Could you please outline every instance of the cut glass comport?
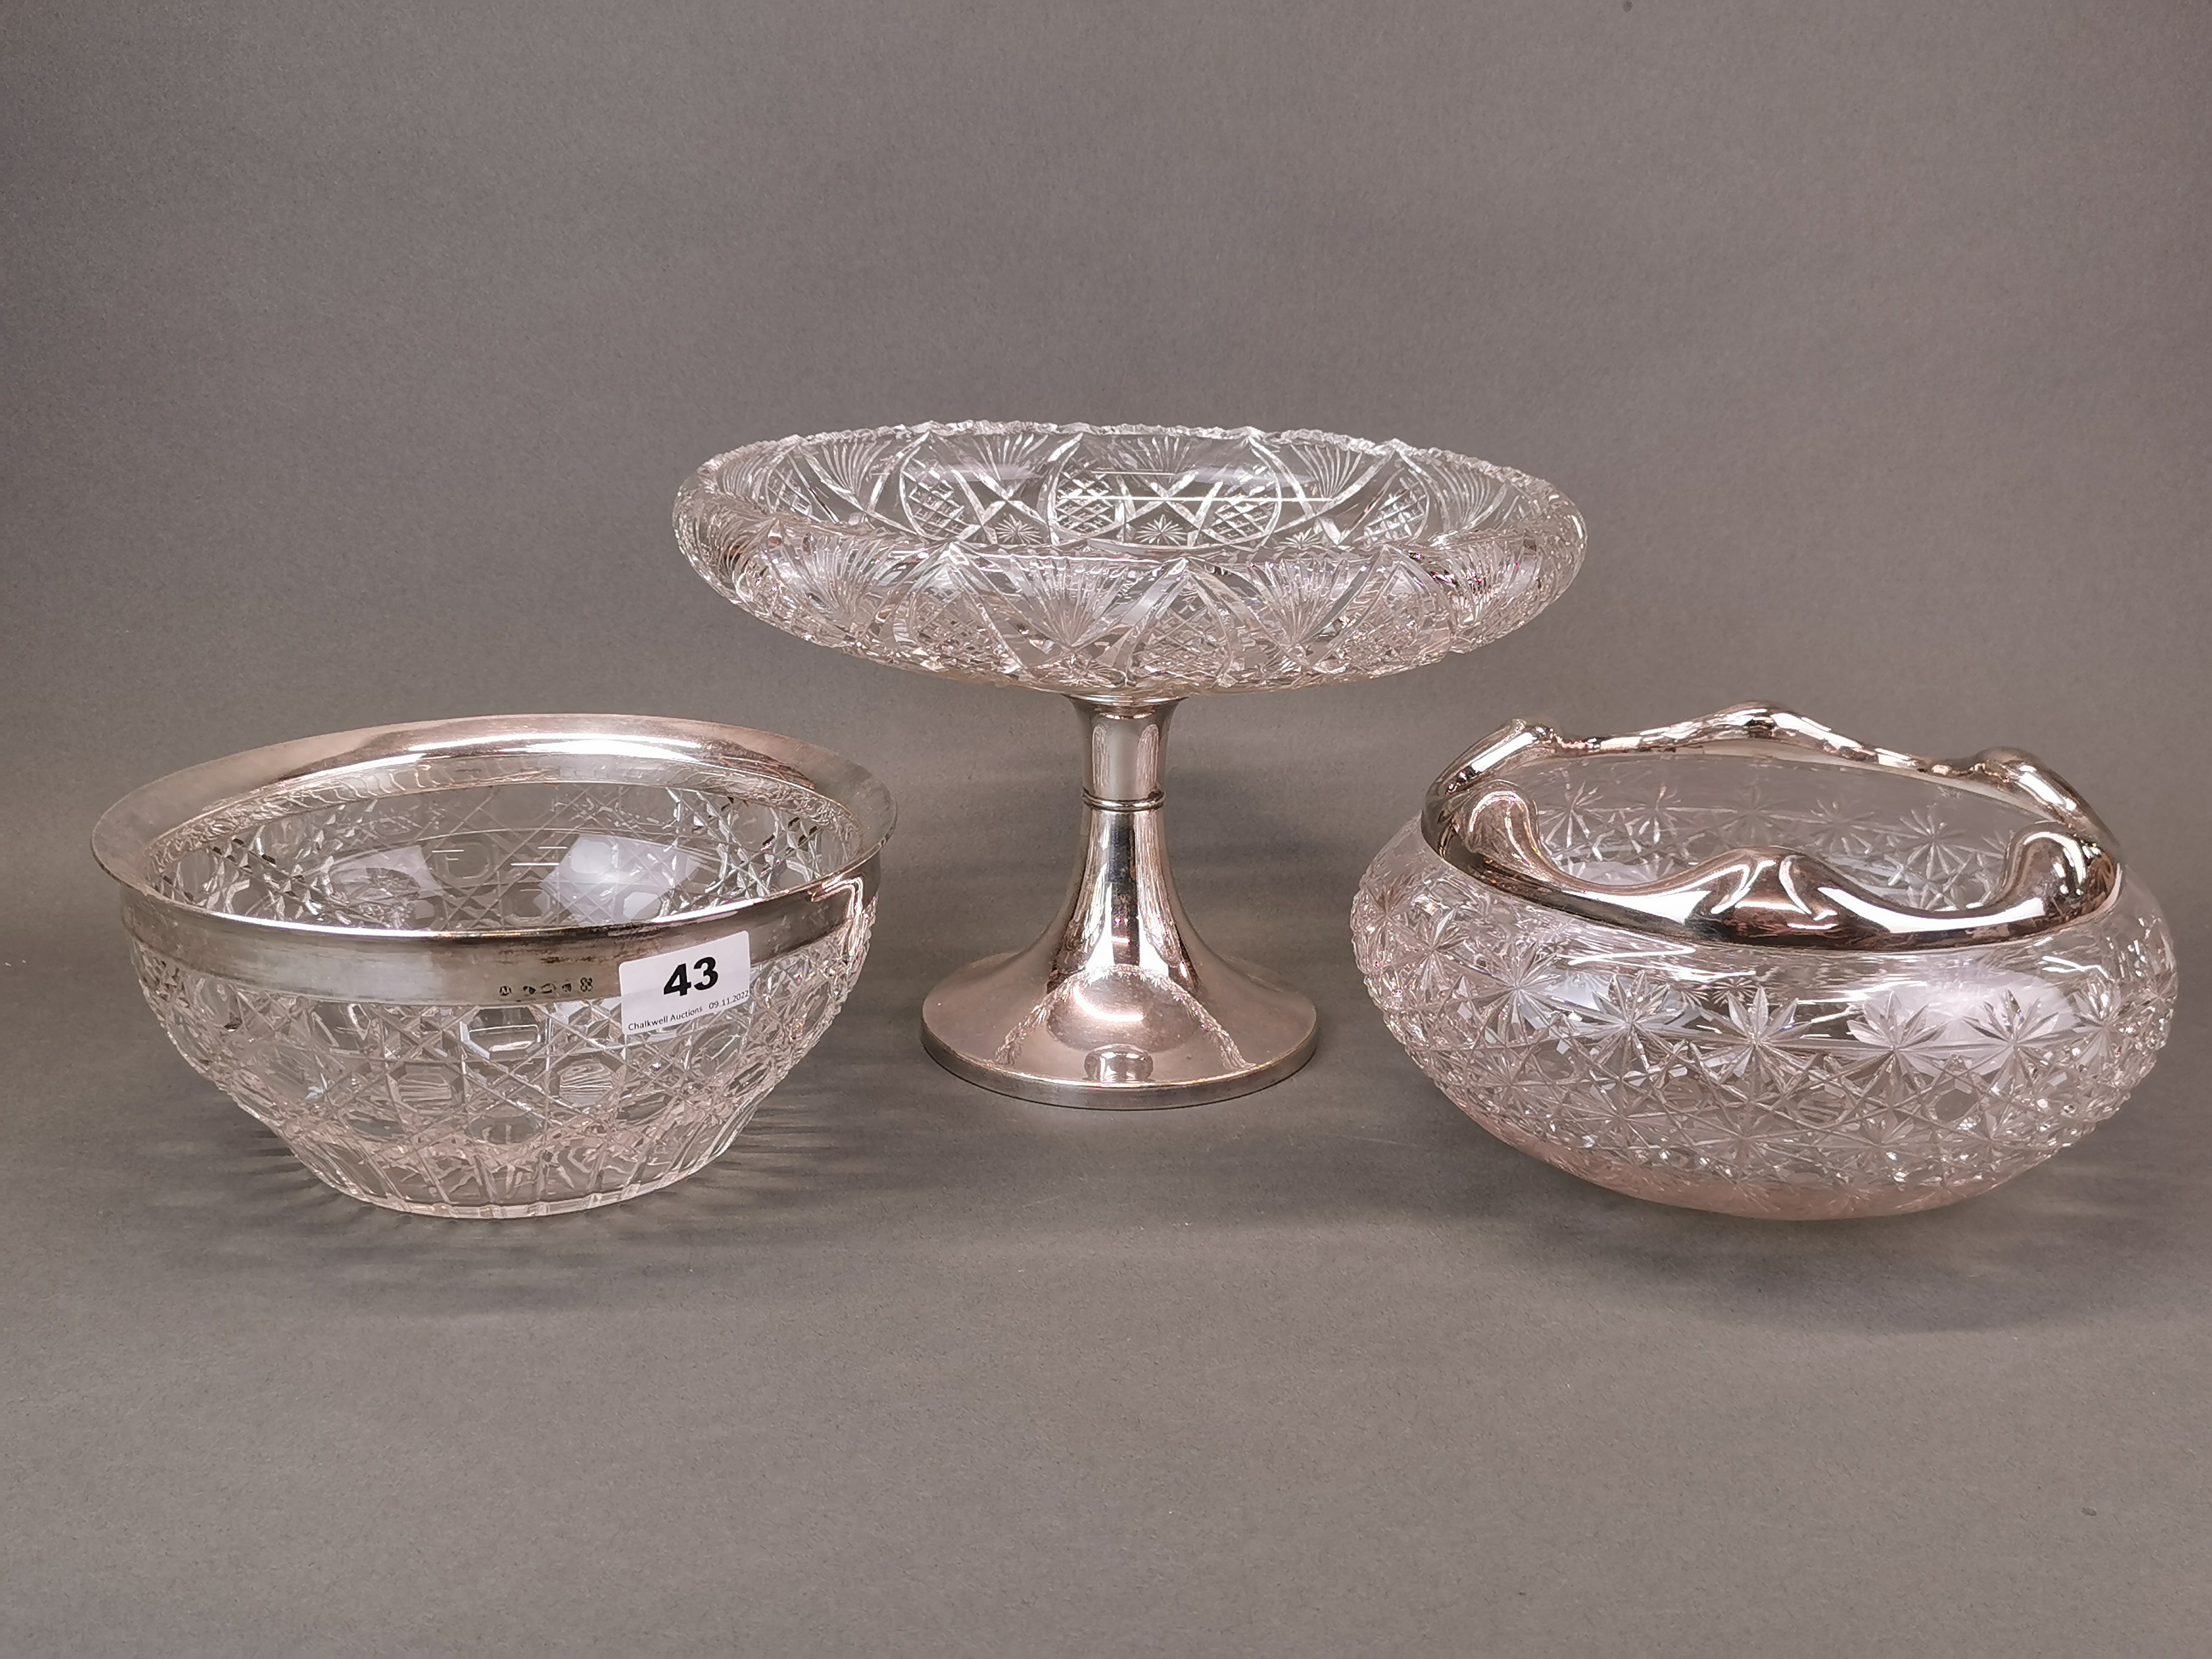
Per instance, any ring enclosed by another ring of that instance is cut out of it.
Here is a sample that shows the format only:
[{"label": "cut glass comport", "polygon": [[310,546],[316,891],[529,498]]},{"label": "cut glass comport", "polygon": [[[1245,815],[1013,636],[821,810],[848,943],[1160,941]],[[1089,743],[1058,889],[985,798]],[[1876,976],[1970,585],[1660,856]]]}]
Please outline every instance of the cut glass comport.
[{"label": "cut glass comport", "polygon": [[319,1177],[354,1197],[392,1208],[465,1218],[543,1215],[613,1203],[671,1184],[723,1152],[766,1094],[819,1038],[857,978],[868,944],[879,850],[892,825],[890,797],[867,773],[824,750],[743,728],[626,716],[514,716],[376,728],[282,744],[191,769],[135,791],[100,819],[94,848],[124,890],[124,915],[145,996],[184,1057],[280,1137]]},{"label": "cut glass comport", "polygon": [[1370,994],[1412,1057],[1465,1112],[1503,1139],[1586,1179],[1648,1200],[1753,1216],[1812,1219],[1923,1210],[1989,1190],[2074,1144],[2119,1107],[2150,1069],[2168,1033],[2176,992],[2172,943],[2155,900],[2119,861],[2109,832],[2065,782],[2026,753],[1996,749],[1952,763],[1867,748],[1788,710],[1746,704],[1704,720],[1613,738],[1571,738],[1518,721],[1484,742],[1437,781],[1423,812],[1379,854],[1363,881],[1352,918],[1355,950]]},{"label": "cut glass comport", "polygon": [[1160,813],[1164,732],[1178,701],[1197,693],[1281,689],[1376,678],[1482,645],[1527,621],[1565,589],[1582,559],[1585,527],[1572,504],[1542,480],[1455,454],[1310,432],[976,422],[891,428],[786,439],[738,449],[704,465],[678,496],[674,520],[682,549],[710,584],[753,615],[805,639],[900,668],[1068,695],[1084,721],[1087,775],[1082,851],[1062,913],[1031,948],[972,963],[937,987],[922,1011],[926,1046],[953,1072],[1011,1095],[1069,1105],[1152,1108],[1222,1098],[1266,1085],[1304,1063],[1316,1035],[1312,1005],[1272,975],[1212,952],[1184,917],[1169,866]]}]

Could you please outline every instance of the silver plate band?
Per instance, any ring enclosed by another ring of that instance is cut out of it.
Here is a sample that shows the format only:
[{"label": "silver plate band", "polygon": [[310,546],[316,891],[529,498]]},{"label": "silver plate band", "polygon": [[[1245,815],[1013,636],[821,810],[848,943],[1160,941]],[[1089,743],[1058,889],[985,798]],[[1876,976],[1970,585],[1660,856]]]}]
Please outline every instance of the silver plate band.
[{"label": "silver plate band", "polygon": [[[1496,888],[1547,906],[1637,931],[1701,940],[1877,951],[1906,951],[1991,943],[2039,933],[2090,914],[2109,902],[2120,879],[2110,833],[2071,787],[2029,754],[1996,748],[1962,761],[1939,761],[1865,746],[1805,717],[1770,704],[1742,703],[1697,720],[1610,738],[1571,738],[1522,720],[1507,726],[1463,756],[1435,781],[1425,800],[1421,830],[1429,846],[1448,863]],[[1522,764],[1566,757],[1687,752],[1771,755],[1776,750],[1835,765],[1917,775],[2027,805],[2045,816],[2014,836],[2001,889],[1986,904],[1953,911],[1920,911],[1890,903],[1815,855],[1776,847],[1738,848],[1672,877],[1639,884],[1602,885],[1569,875],[1543,850],[1528,800],[1509,777]]]},{"label": "silver plate band", "polygon": [[[560,715],[482,718],[365,729],[251,750],[168,775],[131,793],[103,815],[93,837],[95,856],[122,884],[125,927],[143,947],[189,968],[267,990],[326,1000],[396,1004],[545,1003],[617,996],[621,963],[744,932],[755,967],[833,933],[873,897],[894,813],[887,790],[867,772],[830,751],[771,733],[700,722],[633,716]],[[529,756],[547,774],[589,781],[609,771],[637,780],[657,766],[738,769],[802,786],[846,809],[860,828],[860,845],[851,862],[812,883],[663,921],[473,934],[281,921],[210,912],[161,894],[149,853],[173,832],[260,788],[306,778],[362,777],[430,757],[495,760],[502,756]]]}]

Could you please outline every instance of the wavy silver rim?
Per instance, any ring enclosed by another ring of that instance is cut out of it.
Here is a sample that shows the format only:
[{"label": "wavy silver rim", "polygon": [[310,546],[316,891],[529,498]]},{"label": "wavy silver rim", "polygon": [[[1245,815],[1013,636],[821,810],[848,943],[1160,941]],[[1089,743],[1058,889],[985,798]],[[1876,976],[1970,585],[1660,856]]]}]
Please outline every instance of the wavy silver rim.
[{"label": "wavy silver rim", "polygon": [[[1772,704],[1745,703],[1698,720],[1619,736],[1573,738],[1528,721],[1514,721],[1469,750],[1437,779],[1425,797],[1420,827],[1427,844],[1449,864],[1498,890],[1599,921],[1674,937],[1757,945],[1899,951],[1995,943],[2039,933],[2090,915],[2112,900],[2121,874],[2110,833],[2075,790],[2032,755],[2013,749],[1990,749],[1963,761],[1936,760],[1863,745],[1812,720]],[[1888,902],[1814,854],[1769,846],[1735,849],[1671,878],[1644,884],[1606,885],[1569,876],[1543,851],[1530,805],[1507,775],[1532,761],[1587,755],[1771,752],[1778,750],[1838,766],[1919,775],[2033,806],[2045,817],[2014,836],[2000,891],[1985,905],[1953,911],[1920,911]]]},{"label": "wavy silver rim", "polygon": [[[744,932],[755,966],[831,934],[876,893],[880,852],[896,821],[889,791],[864,769],[829,750],[761,730],[655,717],[573,714],[483,717],[363,728],[248,750],[172,774],[128,794],[103,814],[93,833],[93,853],[122,887],[125,926],[143,946],[187,967],[278,993],[363,1002],[480,1005],[547,1003],[614,996],[622,963]],[[775,774],[842,806],[860,828],[860,850],[838,870],[803,886],[656,921],[473,933],[365,927],[237,916],[204,910],[160,893],[148,854],[167,835],[228,802],[278,783],[374,769],[398,759],[532,755],[580,781],[594,776],[594,762],[662,762]]]}]

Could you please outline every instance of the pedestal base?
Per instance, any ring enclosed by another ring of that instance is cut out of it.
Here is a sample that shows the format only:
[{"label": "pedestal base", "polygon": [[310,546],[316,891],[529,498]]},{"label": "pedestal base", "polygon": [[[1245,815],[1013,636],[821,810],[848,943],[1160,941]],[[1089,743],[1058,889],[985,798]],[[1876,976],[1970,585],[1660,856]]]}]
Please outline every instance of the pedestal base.
[{"label": "pedestal base", "polygon": [[922,1037],[928,1054],[956,1075],[1000,1093],[1049,1104],[1093,1109],[1143,1109],[1187,1106],[1225,1099],[1265,1088],[1297,1071],[1315,1052],[1318,1018],[1310,1000],[1263,970],[1215,956],[1200,945],[1208,969],[1184,983],[1130,969],[1051,982],[1029,952],[1002,954],[972,963],[939,982],[924,1003]]},{"label": "pedestal base", "polygon": [[1160,813],[1160,755],[1172,702],[1126,705],[1075,699],[1085,722],[1089,763],[1083,852],[1060,917],[1030,949],[977,961],[939,983],[923,1005],[923,1041],[928,1054],[954,1073],[998,1092],[1055,1105],[1125,1109],[1179,1107],[1231,1097],[1265,1087],[1295,1072],[1314,1052],[1318,1019],[1311,1002],[1270,974],[1214,953],[1192,929],[1174,890]]}]

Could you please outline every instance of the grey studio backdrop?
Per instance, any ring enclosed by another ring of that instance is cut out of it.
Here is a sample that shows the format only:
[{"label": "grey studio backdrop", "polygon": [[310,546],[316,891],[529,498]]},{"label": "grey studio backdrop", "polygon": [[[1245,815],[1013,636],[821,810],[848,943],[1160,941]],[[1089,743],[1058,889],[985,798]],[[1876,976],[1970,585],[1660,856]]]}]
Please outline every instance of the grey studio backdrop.
[{"label": "grey studio backdrop", "polygon": [[[793,3],[773,5],[17,6],[6,24],[6,138],[5,1111],[0,1114],[0,1649],[10,1653],[598,1652],[1748,1654],[2201,1653],[2212,1607],[2212,1302],[2204,769],[2211,18],[2185,5]],[[2163,1066],[2118,1119],[2047,1168],[1958,1210],[1893,1221],[1785,1227],[1653,1208],[1577,1183],[1486,1139],[1405,1060],[1359,992],[1344,927],[1356,878],[1443,762],[1512,714],[1617,731],[1759,696],[1923,753],[2027,745],[2082,787],[2169,907],[2183,953],[2184,1016]],[[170,1051],[137,999],[88,826],[111,798],[173,767],[291,736],[410,717],[530,709],[668,712],[801,734],[877,769],[901,800],[874,956],[849,1009],[722,1164],[636,1205],[543,1223],[453,1224],[374,1212],[324,1190]],[[1323,1007],[1320,1056],[1271,1092],[1181,1113],[1084,1115],[1001,1100],[939,1073],[915,1043],[920,995],[946,969],[1030,938],[1060,895],[1075,821],[1075,723],[1058,699],[910,677],[812,648],[741,617],[682,565],[666,524],[675,484],[709,453],[791,430],[974,416],[1310,426],[1469,450],[1558,482],[1593,527],[1585,572],[1553,611],[1495,647],[1387,683],[1191,703],[1179,720],[1169,801],[1186,897],[1214,942],[1291,974]]]}]

